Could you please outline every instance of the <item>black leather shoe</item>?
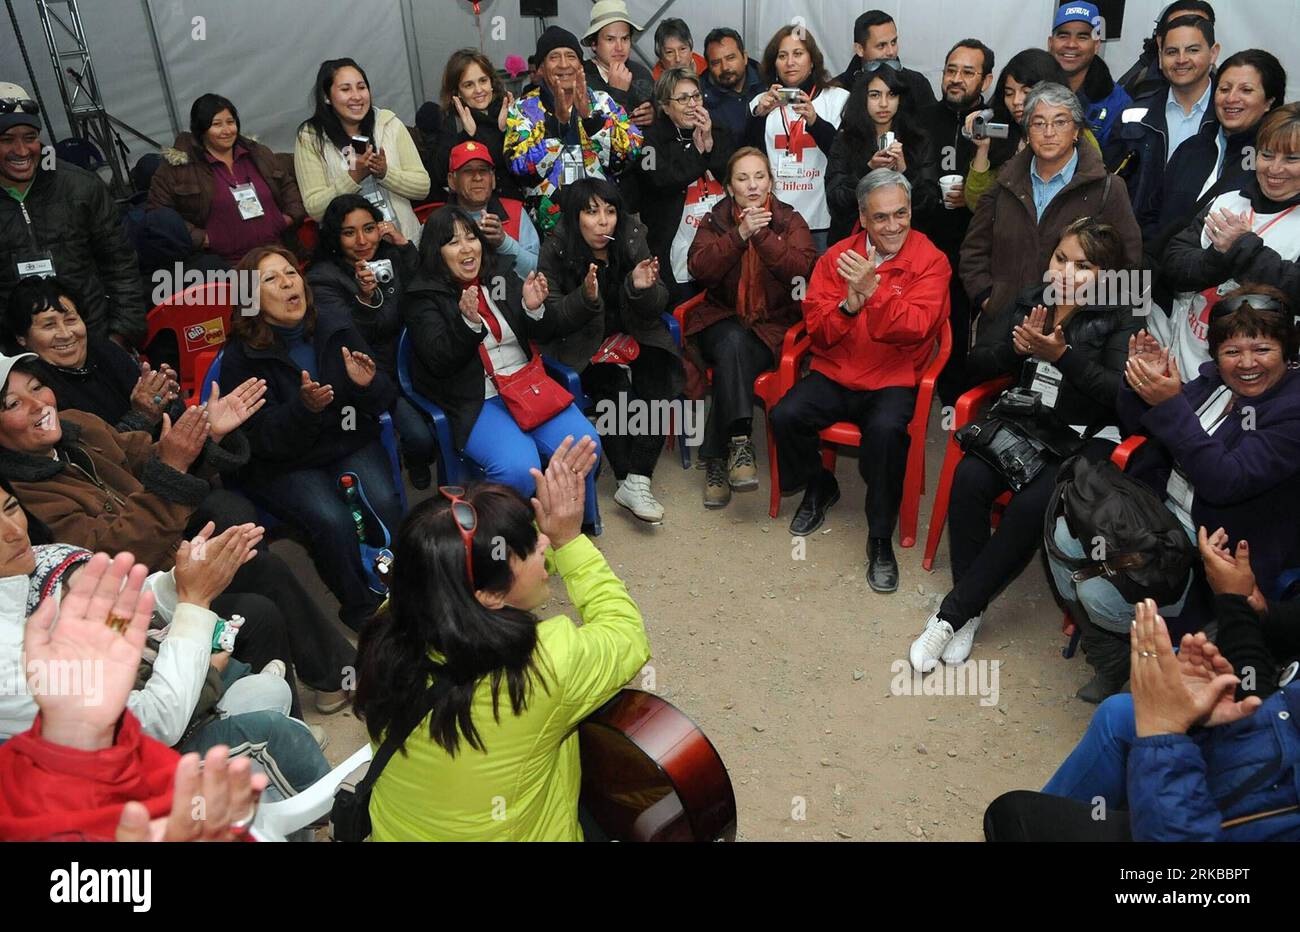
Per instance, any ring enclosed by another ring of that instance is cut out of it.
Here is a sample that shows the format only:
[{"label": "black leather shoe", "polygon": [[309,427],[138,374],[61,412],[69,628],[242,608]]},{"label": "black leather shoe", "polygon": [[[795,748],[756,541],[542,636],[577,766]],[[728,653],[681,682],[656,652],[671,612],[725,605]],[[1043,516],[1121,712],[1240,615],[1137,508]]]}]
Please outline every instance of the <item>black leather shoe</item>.
[{"label": "black leather shoe", "polygon": [[892,541],[888,538],[870,538],[868,542],[868,556],[867,581],[872,590],[879,593],[890,593],[896,591],[899,585],[899,569],[892,548]]},{"label": "black leather shoe", "polygon": [[819,476],[810,482],[789,527],[792,536],[806,537],[816,531],[822,524],[828,510],[839,500],[840,492],[833,474],[823,469]]}]

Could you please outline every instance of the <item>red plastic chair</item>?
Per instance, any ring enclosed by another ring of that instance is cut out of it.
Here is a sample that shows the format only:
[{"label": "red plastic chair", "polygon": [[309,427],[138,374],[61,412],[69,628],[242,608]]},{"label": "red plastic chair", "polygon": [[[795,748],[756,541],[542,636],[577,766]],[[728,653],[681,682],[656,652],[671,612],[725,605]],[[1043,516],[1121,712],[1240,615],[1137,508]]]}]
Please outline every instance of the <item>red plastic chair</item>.
[{"label": "red plastic chair", "polygon": [[[783,376],[787,368],[793,371],[791,354],[799,324],[788,330],[784,339],[778,368],[759,374],[754,383],[754,396],[763,404],[768,457],[772,467],[772,475],[775,480],[776,447],[768,413],[785,392],[787,384],[792,384],[792,378],[788,383]],[[684,336],[687,313],[705,301],[706,293],[702,292],[674,308],[673,315]],[[769,514],[774,518],[779,510],[780,496],[779,485],[774,481],[770,491]],[[683,468],[690,468],[689,452],[683,444]],[[706,378],[711,382],[713,369],[707,369]],[[671,431],[668,444],[672,443]]]},{"label": "red plastic chair", "polygon": [[[906,548],[915,546],[920,499],[925,487],[925,445],[936,380],[950,357],[952,345],[951,328],[945,320],[935,341],[935,351],[921,378],[913,416],[908,427],[910,441],[899,520],[900,545]],[[843,420],[821,431],[823,466],[833,472],[837,461],[836,445],[858,447],[861,442],[860,430],[856,424]],[[804,326],[800,323],[793,349],[786,392],[798,377],[798,365],[811,347]],[[773,486],[780,485],[774,457],[770,465]],[[771,517],[777,517],[775,508]]]},{"label": "red plastic chair", "polygon": [[232,306],[228,282],[223,281],[195,285],[171,296],[148,312],[146,346],[151,344],[159,333],[170,331],[175,338],[179,356],[178,369],[182,398],[186,404],[195,404],[198,393],[198,382],[208,365],[199,365],[199,357],[207,351],[215,355],[225,343],[231,320]]},{"label": "red plastic chair", "polygon": [[415,216],[422,226],[431,214],[438,209],[445,206],[445,202],[433,202],[420,205],[414,208]]}]

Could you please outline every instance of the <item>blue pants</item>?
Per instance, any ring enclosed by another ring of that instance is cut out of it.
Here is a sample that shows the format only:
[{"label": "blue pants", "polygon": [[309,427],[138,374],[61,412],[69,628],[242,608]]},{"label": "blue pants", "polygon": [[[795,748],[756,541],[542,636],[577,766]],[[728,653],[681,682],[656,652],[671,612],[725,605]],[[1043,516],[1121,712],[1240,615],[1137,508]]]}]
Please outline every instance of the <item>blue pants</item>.
[{"label": "blue pants", "polygon": [[1096,796],[1104,797],[1108,809],[1125,809],[1127,804],[1126,765],[1129,751],[1136,738],[1135,715],[1131,693],[1119,693],[1108,698],[1099,706],[1079,743],[1041,791],[1053,795],[1066,797],[1091,804]]},{"label": "blue pants", "polygon": [[[486,481],[508,485],[527,499],[536,494],[536,483],[529,470],[537,467],[555,451],[567,436],[572,435],[575,442],[587,435],[597,442],[597,457],[601,455],[597,430],[573,403],[553,418],[529,432],[521,431],[498,395],[486,401],[473,427],[463,452],[483,469]],[[586,497],[589,503],[595,501],[595,469],[587,477]]]},{"label": "blue pants", "polygon": [[321,578],[341,603],[340,619],[350,627],[358,631],[383,600],[369,588],[362,566],[355,524],[337,486],[338,477],[347,470],[356,474],[370,506],[394,538],[402,517],[401,501],[393,482],[390,459],[377,439],[355,452],[325,467],[286,472],[248,491],[256,496],[271,515],[305,532],[313,562]]},{"label": "blue pants", "polygon": [[201,755],[214,746],[227,745],[231,757],[250,757],[267,776],[280,795],[286,798],[304,790],[329,772],[329,765],[310,730],[302,723],[286,716],[277,710],[260,710],[231,715],[208,723],[202,727],[179,749],[182,753],[197,752]]}]

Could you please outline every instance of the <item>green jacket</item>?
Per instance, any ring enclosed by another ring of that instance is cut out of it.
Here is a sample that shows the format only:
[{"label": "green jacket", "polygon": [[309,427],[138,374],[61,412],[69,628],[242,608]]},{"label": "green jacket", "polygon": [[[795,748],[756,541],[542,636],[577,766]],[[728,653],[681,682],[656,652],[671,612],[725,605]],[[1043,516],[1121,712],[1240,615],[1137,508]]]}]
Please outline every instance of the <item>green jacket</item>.
[{"label": "green jacket", "polygon": [[494,720],[489,680],[478,683],[471,713],[487,752],[474,751],[463,739],[454,758],[430,739],[427,717],[405,743],[406,753],[394,754],[374,786],[371,797],[372,841],[405,841],[578,841],[582,839],[577,812],[581,775],[576,725],[616,694],[647,662],[651,653],[639,610],[598,549],[583,535],[553,553],[554,563],[583,622],[579,628],[561,614],[539,623],[535,659],[547,687],[534,683],[525,712],[516,716],[503,698],[499,722]]}]

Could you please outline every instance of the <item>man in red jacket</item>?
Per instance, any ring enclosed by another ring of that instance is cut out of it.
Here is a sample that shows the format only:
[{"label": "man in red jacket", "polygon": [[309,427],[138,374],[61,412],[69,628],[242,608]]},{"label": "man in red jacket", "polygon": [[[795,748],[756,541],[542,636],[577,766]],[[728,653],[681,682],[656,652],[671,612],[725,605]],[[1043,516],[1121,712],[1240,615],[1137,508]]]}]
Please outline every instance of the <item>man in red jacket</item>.
[{"label": "man in red jacket", "polygon": [[836,244],[817,262],[803,306],[813,359],[809,375],[797,383],[771,412],[783,495],[806,489],[790,527],[792,535],[807,536],[816,530],[840,494],[834,474],[820,466],[819,431],[847,419],[860,427],[859,469],[867,485],[868,549],[867,583],[877,592],[892,592],[898,588],[898,570],[891,543],[900,505],[909,441],[907,428],[913,414],[918,384],[939,330],[949,313],[950,263],[924,234],[911,230],[911,186],[903,174],[883,168],[872,171],[860,181],[856,191],[862,230]]}]

